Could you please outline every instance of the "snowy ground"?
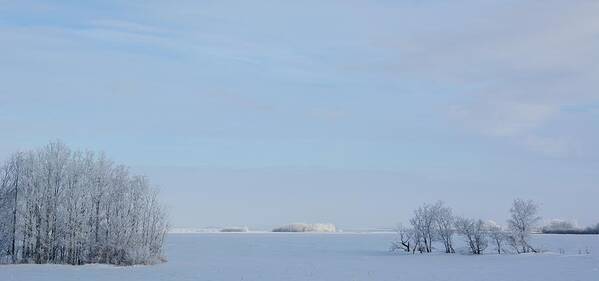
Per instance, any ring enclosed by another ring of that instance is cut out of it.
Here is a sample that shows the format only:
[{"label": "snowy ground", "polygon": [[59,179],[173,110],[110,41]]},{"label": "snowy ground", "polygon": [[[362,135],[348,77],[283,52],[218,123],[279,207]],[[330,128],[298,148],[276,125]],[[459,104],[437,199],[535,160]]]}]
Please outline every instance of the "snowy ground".
[{"label": "snowy ground", "polygon": [[[278,280],[305,280],[348,281],[371,280],[375,281],[394,280],[415,280],[419,281],[438,280],[482,281],[487,280],[532,281],[536,280],[555,281],[599,280],[599,236],[540,235],[535,237],[535,243],[555,253],[528,255],[492,255],[478,256],[437,254],[429,255],[392,255],[387,251],[392,234],[377,233],[373,234],[255,233],[217,234],[170,234],[167,247],[169,262],[154,266],[119,267],[100,265],[74,266],[50,265],[0,265],[0,280],[7,281],[66,280],[177,280],[258,280],[263,281]],[[559,254],[561,247],[566,254]]]}]

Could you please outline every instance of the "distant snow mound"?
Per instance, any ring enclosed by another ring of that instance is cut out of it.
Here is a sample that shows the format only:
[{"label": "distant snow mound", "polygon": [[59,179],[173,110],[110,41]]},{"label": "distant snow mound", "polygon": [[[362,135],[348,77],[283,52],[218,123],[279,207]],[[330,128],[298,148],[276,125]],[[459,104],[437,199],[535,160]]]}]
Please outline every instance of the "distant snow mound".
[{"label": "distant snow mound", "polygon": [[487,220],[486,222],[485,220],[484,226],[488,229],[496,228],[499,229],[503,229],[501,225],[500,225],[496,222],[493,220]]},{"label": "distant snow mound", "polygon": [[293,223],[276,228],[271,231],[276,232],[336,232],[336,226],[333,224],[323,224],[319,223],[315,224]]},{"label": "distant snow mound", "polygon": [[220,232],[249,232],[249,231],[248,227],[228,227],[220,230]]}]

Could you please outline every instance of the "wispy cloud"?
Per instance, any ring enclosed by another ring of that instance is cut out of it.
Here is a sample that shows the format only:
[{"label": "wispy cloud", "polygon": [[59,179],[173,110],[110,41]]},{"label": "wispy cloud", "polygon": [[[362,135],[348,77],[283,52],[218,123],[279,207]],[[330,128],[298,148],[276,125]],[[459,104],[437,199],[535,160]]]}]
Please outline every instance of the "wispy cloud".
[{"label": "wispy cloud", "polygon": [[462,123],[489,136],[507,137],[524,135],[550,121],[550,119],[560,112],[552,105],[499,102],[488,102],[465,105],[454,109],[453,114],[457,121]]},{"label": "wispy cloud", "polygon": [[583,147],[579,140],[568,137],[548,137],[533,135],[528,135],[519,140],[521,144],[526,145],[529,149],[553,158],[568,158],[581,157],[583,154]]},{"label": "wispy cloud", "polygon": [[91,20],[89,23],[90,26],[97,29],[105,29],[123,32],[142,34],[162,35],[174,32],[173,31],[165,28],[150,25],[127,21],[112,19],[103,19],[101,20]]},{"label": "wispy cloud", "polygon": [[[56,136],[85,147],[97,146],[131,164],[184,165],[242,169],[250,167],[314,167],[333,169],[396,171],[419,178],[406,182],[404,177],[385,178],[378,174],[360,181],[358,174],[348,171],[334,180],[302,175],[297,177],[270,170],[261,181],[232,183],[243,198],[270,199],[272,192],[257,193],[247,185],[301,193],[306,186],[335,194],[348,194],[346,180],[355,186],[354,196],[381,195],[368,202],[397,197],[398,184],[414,190],[420,199],[438,193],[458,202],[474,191],[509,199],[524,188],[557,204],[564,204],[563,194],[551,198],[547,188],[571,187],[571,208],[588,215],[588,204],[580,204],[580,195],[595,192],[599,135],[599,2],[580,0],[519,1],[355,1],[351,0],[261,1],[68,1],[0,1],[0,132],[0,156],[26,144],[42,143]],[[162,177],[179,201],[197,184],[198,174],[190,171],[188,179]],[[239,179],[225,171],[202,186],[222,186],[222,179]],[[157,169],[154,175],[160,181],[163,169]],[[209,191],[228,196],[217,187]],[[382,186],[389,187],[383,192],[371,192]],[[321,198],[313,204],[330,204]],[[296,179],[312,179],[306,184]],[[195,213],[210,213],[196,208]]]}]

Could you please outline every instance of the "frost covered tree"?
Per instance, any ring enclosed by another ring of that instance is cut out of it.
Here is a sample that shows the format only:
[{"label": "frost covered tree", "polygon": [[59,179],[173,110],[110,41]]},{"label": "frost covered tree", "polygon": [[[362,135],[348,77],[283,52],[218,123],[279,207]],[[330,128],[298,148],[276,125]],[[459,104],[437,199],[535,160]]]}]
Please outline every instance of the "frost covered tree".
[{"label": "frost covered tree", "polygon": [[538,215],[538,205],[531,200],[515,199],[512,207],[510,210],[511,217],[508,221],[508,224],[510,232],[510,238],[509,236],[510,244],[513,246],[517,253],[521,253],[536,252],[536,251],[530,244],[530,237],[533,229],[540,220],[541,219]]},{"label": "frost covered tree", "polygon": [[464,237],[469,248],[471,253],[478,255],[483,254],[488,245],[487,236],[487,232],[485,228],[485,224],[481,219],[477,220],[466,218],[462,218],[460,217],[455,219],[455,227],[458,233]]},{"label": "frost covered tree", "polygon": [[396,226],[397,237],[395,241],[392,240],[391,251],[398,251],[411,252],[413,248],[415,248],[417,243],[414,243],[413,240],[415,237],[413,229],[407,227],[402,224],[398,224],[397,228]]},{"label": "frost covered tree", "polygon": [[433,207],[434,218],[436,233],[438,238],[443,244],[445,248],[445,253],[455,253],[453,246],[454,224],[455,219],[451,207],[445,206],[443,202],[437,202]]},{"label": "frost covered tree", "polygon": [[454,231],[453,226],[454,222],[454,218],[451,207],[445,206],[441,200],[434,204],[424,204],[414,211],[414,215],[410,222],[411,225],[414,232],[414,237],[418,238],[417,243],[423,247],[423,252],[432,252],[432,243],[437,240],[443,243],[446,253],[455,253],[453,246],[453,239]]},{"label": "frost covered tree", "polygon": [[154,263],[161,260],[164,241],[168,225],[164,208],[158,199],[157,191],[150,186],[146,178],[130,174],[127,167],[116,165],[103,155],[90,152],[73,151],[60,142],[54,142],[40,149],[14,154],[0,167],[0,256],[8,257],[4,262],[23,263],[67,263],[71,264],[104,263],[125,265]]},{"label": "frost covered tree", "polygon": [[0,222],[3,230],[0,237],[0,247],[4,247],[7,249],[6,254],[11,257],[11,262],[16,262],[16,247],[17,215],[19,195],[20,190],[22,169],[24,164],[23,161],[23,155],[20,153],[15,153],[0,169],[0,211],[4,210],[7,214],[4,218],[0,218]]},{"label": "frost covered tree", "polygon": [[495,245],[495,248],[498,254],[502,254],[502,247],[505,242],[506,238],[507,240],[506,234],[501,227],[495,223],[490,223],[488,222],[486,226],[487,228],[489,240]]},{"label": "frost covered tree", "polygon": [[414,211],[414,215],[410,222],[414,231],[414,235],[422,242],[423,251],[428,253],[432,252],[432,243],[435,237],[436,217],[436,206],[428,204],[424,204]]}]

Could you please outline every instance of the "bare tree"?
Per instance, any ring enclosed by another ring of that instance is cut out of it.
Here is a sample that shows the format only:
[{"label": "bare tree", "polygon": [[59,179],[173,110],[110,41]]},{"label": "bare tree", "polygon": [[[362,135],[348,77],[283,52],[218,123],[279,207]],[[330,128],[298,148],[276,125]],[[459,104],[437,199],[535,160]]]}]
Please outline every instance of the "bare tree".
[{"label": "bare tree", "polygon": [[512,207],[510,210],[511,217],[508,221],[508,224],[510,232],[510,244],[513,246],[517,253],[521,253],[536,252],[536,251],[530,244],[530,236],[533,229],[540,220],[541,218],[537,215],[538,211],[538,205],[531,200],[515,199]]},{"label": "bare tree", "polygon": [[435,226],[436,220],[435,216],[436,214],[434,205],[424,204],[414,211],[414,217],[410,221],[415,233],[414,234],[418,239],[422,243],[423,251],[428,253],[432,252],[432,243],[434,239],[435,235]]},{"label": "bare tree", "polygon": [[410,228],[405,227],[401,222],[396,228],[397,235],[397,239],[393,242],[392,240],[391,251],[398,251],[411,252],[413,247],[417,243],[413,243],[414,235],[414,230]]},{"label": "bare tree", "polygon": [[477,220],[458,217],[455,222],[455,226],[458,233],[462,235],[465,239],[470,249],[470,253],[478,255],[483,254],[484,250],[487,248],[488,242],[486,237],[487,233],[485,229],[485,224],[481,219]]},{"label": "bare tree", "polygon": [[455,219],[453,215],[452,208],[445,206],[443,202],[439,201],[433,207],[433,211],[434,220],[436,231],[437,236],[443,244],[445,248],[445,253],[455,253],[453,246],[454,224]]},{"label": "bare tree", "polygon": [[502,229],[501,227],[496,224],[487,224],[487,229],[489,238],[493,243],[498,254],[502,254],[502,246],[507,238],[505,233]]}]

